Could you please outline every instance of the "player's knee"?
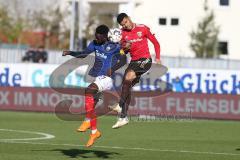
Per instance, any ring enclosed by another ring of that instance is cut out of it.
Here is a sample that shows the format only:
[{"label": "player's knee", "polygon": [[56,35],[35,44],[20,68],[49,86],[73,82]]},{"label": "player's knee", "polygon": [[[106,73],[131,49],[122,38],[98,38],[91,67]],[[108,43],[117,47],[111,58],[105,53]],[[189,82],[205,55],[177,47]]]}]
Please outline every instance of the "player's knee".
[{"label": "player's knee", "polygon": [[97,89],[92,87],[89,87],[85,89],[85,95],[95,95],[97,93]]},{"label": "player's knee", "polygon": [[97,94],[98,90],[98,88],[96,84],[93,83],[89,85],[85,90],[85,95],[90,95],[88,94],[95,96],[93,95]]},{"label": "player's knee", "polygon": [[133,81],[134,78],[130,77],[126,77],[125,80],[126,81]]},{"label": "player's knee", "polygon": [[128,81],[133,81],[136,77],[135,73],[134,72],[130,72],[125,76],[125,80]]}]

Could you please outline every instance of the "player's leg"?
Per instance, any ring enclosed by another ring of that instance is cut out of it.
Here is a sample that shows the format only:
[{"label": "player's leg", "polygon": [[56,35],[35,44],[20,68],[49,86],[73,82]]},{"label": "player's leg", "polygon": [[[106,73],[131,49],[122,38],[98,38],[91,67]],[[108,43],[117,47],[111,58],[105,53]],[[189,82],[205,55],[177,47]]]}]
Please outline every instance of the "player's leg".
[{"label": "player's leg", "polygon": [[81,126],[80,125],[79,131],[85,131],[90,128],[91,128],[91,132],[90,137],[86,145],[86,147],[91,147],[89,146],[93,145],[94,141],[101,136],[101,134],[97,129],[97,116],[94,108],[96,103],[95,96],[96,95],[98,91],[98,86],[94,83],[92,83],[86,88],[85,93],[85,105],[86,117],[84,121]]},{"label": "player's leg", "polygon": [[123,81],[122,84],[121,98],[120,99],[119,105],[122,109],[121,112],[120,117],[116,123],[111,127],[114,128],[118,128],[124,125],[128,124],[129,121],[127,117],[127,113],[129,104],[131,100],[131,95],[132,83],[133,81],[136,77],[136,73],[131,69],[127,69],[124,75]]},{"label": "player's leg", "polygon": [[116,123],[116,124],[111,127],[113,128],[118,128],[124,125],[128,124],[129,120],[128,122],[127,115],[128,107],[131,101],[131,90],[134,85],[138,83],[142,75],[148,71],[151,67],[152,61],[149,57],[148,59],[142,59],[139,61],[130,63],[128,69],[126,70],[122,85],[121,99],[119,105],[121,106],[122,110],[120,117]]},{"label": "player's leg", "polygon": [[[110,109],[118,113],[119,115],[122,111],[122,109],[120,105],[119,104],[119,99],[117,103],[115,101],[115,103],[108,106]],[[126,110],[128,110],[128,107],[130,104],[134,106],[136,102],[135,101],[134,96],[132,100],[131,96],[132,97],[131,89],[127,97],[125,102],[127,107]],[[139,82],[140,76],[138,79],[138,77],[134,79],[132,83],[132,87]]]},{"label": "player's leg", "polygon": [[126,72],[126,73],[123,79],[122,86],[121,97],[120,102],[119,104],[122,109],[122,111],[120,116],[121,118],[125,118],[127,115],[127,109],[128,107],[127,102],[130,102],[131,98],[131,94],[132,84],[133,80],[136,78],[136,74],[133,70],[129,69]]},{"label": "player's leg", "polygon": [[96,125],[96,121],[94,107],[95,106],[94,95],[98,92],[98,88],[96,84],[92,83],[85,89],[85,109],[86,115],[85,119],[81,125],[77,130],[77,131],[84,132],[92,126],[93,126],[93,130],[94,129]]},{"label": "player's leg", "polygon": [[[93,87],[98,89],[96,90],[99,92],[101,92],[105,90],[110,90],[112,87],[113,86],[113,82],[111,78],[106,76],[99,76],[99,78],[98,76],[93,84]],[[97,130],[96,123],[97,119],[96,119],[97,117],[94,109],[92,113],[91,111],[92,111],[89,107],[88,110],[91,116],[94,116],[92,117],[91,118],[91,126],[92,132],[86,146],[89,147],[93,145],[97,138],[99,138],[101,135],[100,131]],[[91,101],[91,103],[93,102],[92,100],[93,98],[94,99],[94,97],[90,97],[92,98]],[[92,91],[94,91],[93,89]]]}]

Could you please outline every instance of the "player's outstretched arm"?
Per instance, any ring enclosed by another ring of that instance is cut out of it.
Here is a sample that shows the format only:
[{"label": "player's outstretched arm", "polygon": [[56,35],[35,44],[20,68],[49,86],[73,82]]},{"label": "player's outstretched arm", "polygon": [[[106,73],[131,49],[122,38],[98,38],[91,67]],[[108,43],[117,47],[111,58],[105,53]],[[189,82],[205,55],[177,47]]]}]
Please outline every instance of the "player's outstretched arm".
[{"label": "player's outstretched arm", "polygon": [[62,54],[62,56],[64,56],[71,55],[71,51],[68,50],[64,50]]},{"label": "player's outstretched arm", "polygon": [[92,41],[85,50],[81,51],[71,51],[67,50],[63,51],[62,56],[70,55],[77,58],[83,58],[87,57],[90,53],[94,52],[94,45]]},{"label": "player's outstretched arm", "polygon": [[84,58],[88,55],[85,51],[79,52],[81,51],[71,51],[65,50],[67,51],[63,51],[62,56],[65,56],[70,55],[77,58]]}]

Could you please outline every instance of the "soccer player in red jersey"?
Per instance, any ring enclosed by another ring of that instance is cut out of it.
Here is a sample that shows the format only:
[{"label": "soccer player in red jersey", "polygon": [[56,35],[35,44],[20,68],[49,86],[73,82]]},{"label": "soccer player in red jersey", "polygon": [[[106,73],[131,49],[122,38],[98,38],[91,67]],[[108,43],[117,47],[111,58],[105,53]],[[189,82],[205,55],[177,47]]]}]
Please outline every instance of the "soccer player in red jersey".
[{"label": "soccer player in red jersey", "polygon": [[122,38],[121,43],[124,50],[129,52],[131,57],[131,61],[125,72],[123,79],[122,85],[121,98],[119,104],[109,107],[112,109],[117,111],[121,110],[121,115],[117,122],[111,128],[118,128],[124,125],[128,124],[129,121],[127,117],[127,112],[129,104],[131,100],[131,90],[134,85],[139,82],[141,75],[147,72],[151,68],[152,62],[151,56],[149,51],[148,42],[148,38],[154,46],[156,55],[155,59],[156,63],[160,63],[160,44],[147,26],[142,24],[138,24],[134,23],[126,13],[120,13],[117,17],[117,21],[122,27]]}]

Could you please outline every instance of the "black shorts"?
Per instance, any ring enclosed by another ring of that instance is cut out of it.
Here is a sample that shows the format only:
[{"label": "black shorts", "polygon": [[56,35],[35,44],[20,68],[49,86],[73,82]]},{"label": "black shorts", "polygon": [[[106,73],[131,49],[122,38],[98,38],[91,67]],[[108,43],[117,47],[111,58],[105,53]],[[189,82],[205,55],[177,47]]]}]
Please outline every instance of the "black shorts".
[{"label": "black shorts", "polygon": [[146,73],[151,67],[152,63],[152,59],[150,58],[140,58],[142,59],[136,60],[131,61],[127,68],[125,72],[125,75],[129,70],[133,70],[136,74],[137,77],[134,79],[134,83],[133,85],[139,82],[140,79],[142,74]]}]

